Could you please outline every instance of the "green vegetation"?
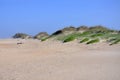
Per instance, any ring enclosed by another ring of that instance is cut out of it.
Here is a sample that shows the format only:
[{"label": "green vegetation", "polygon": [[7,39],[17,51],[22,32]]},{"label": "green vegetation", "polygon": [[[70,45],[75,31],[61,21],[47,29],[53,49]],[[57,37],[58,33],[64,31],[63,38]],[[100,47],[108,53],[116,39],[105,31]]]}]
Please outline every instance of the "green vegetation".
[{"label": "green vegetation", "polygon": [[45,41],[50,37],[44,37],[40,39],[42,40],[40,41]]},{"label": "green vegetation", "polygon": [[104,32],[99,31],[95,32],[94,30],[94,32],[87,30],[89,31],[86,31],[82,33],[77,32],[66,35],[59,36],[58,35],[57,40],[59,40],[63,42],[69,42],[75,40],[75,39],[80,40],[80,43],[92,44],[95,43],[100,42],[98,41],[103,40],[110,43],[110,45],[116,44],[120,42],[120,34],[111,32],[112,31],[108,32],[110,31]]},{"label": "green vegetation", "polygon": [[85,44],[91,44],[99,42],[99,39],[94,39],[90,41]]},{"label": "green vegetation", "polygon": [[84,32],[80,34],[79,33],[79,37],[86,37],[90,35],[91,34],[93,33],[89,31],[86,31]]},{"label": "green vegetation", "polygon": [[118,38],[112,38],[109,40],[107,41],[110,42],[110,45],[116,44],[120,42],[120,38],[116,37]]},{"label": "green vegetation", "polygon": [[117,40],[113,41],[110,45],[116,44],[120,42],[120,39],[115,39]]},{"label": "green vegetation", "polygon": [[57,40],[59,40],[63,42],[69,42],[75,40],[73,39],[77,39],[77,37],[81,34],[79,33],[70,33],[72,34],[65,35],[61,35],[57,36]]},{"label": "green vegetation", "polygon": [[90,36],[94,38],[97,37],[104,36],[104,34],[102,33],[97,33]]},{"label": "green vegetation", "polygon": [[106,42],[107,42],[111,45],[120,43],[120,31],[112,30],[107,28],[103,26],[95,26],[89,27],[85,26],[81,26],[77,28],[72,26],[68,27],[66,27],[57,31],[50,35],[49,34],[45,32],[41,32],[36,35],[33,37],[30,36],[26,34],[20,33],[15,34],[13,37],[14,38],[20,38],[24,39],[29,38],[38,39],[42,41],[46,41],[46,40],[51,38],[52,40],[55,39],[60,41],[64,43],[72,41],[76,39],[77,40],[81,43],[91,44],[96,43],[101,41],[99,40]]},{"label": "green vegetation", "polygon": [[62,42],[66,43],[64,42],[69,42],[75,40],[76,38],[76,36],[72,35],[71,36],[67,36],[65,40]]},{"label": "green vegetation", "polygon": [[120,39],[118,39],[114,41],[109,45],[118,44],[120,41]]},{"label": "green vegetation", "polygon": [[84,39],[79,42],[82,43],[89,41],[89,38],[84,38]]},{"label": "green vegetation", "polygon": [[34,39],[38,39],[39,40],[44,41],[48,38],[46,37],[49,37],[49,34],[46,32],[41,32],[34,36]]},{"label": "green vegetation", "polygon": [[89,31],[96,32],[111,32],[111,30],[103,26],[99,25],[97,26],[93,26],[89,28]]}]

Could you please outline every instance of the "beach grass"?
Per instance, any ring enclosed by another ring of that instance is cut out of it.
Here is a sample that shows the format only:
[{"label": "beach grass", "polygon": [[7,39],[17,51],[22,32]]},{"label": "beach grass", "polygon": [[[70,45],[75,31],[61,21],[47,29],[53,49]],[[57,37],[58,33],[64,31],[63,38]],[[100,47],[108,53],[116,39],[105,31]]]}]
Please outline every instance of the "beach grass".
[{"label": "beach grass", "polygon": [[91,44],[99,42],[100,40],[97,38],[98,39],[94,39],[87,42],[86,44]]}]

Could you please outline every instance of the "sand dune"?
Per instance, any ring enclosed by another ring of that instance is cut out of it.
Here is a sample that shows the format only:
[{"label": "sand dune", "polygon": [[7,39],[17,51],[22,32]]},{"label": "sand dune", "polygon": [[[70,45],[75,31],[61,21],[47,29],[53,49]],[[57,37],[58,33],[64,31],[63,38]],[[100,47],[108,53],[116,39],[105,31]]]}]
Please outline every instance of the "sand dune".
[{"label": "sand dune", "polygon": [[[3,39],[5,40],[0,40],[0,80],[120,80],[120,46],[119,44],[111,46],[105,43],[92,44],[88,45],[83,44],[79,44],[75,41],[67,43],[64,43],[64,44],[58,41],[49,41],[41,42],[38,40],[32,40],[12,39]],[[20,42],[24,43],[22,44],[16,44]]]}]

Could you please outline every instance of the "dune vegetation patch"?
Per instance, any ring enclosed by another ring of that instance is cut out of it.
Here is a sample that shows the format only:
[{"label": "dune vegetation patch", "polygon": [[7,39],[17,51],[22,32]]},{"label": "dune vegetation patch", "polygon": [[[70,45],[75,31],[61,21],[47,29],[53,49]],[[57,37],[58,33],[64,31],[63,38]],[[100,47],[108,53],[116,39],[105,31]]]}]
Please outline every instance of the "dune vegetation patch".
[{"label": "dune vegetation patch", "polygon": [[112,45],[120,43],[120,38],[114,38],[109,40],[111,46]]},{"label": "dune vegetation patch", "polygon": [[80,43],[83,43],[89,41],[89,38],[85,38],[81,40]]},{"label": "dune vegetation patch", "polygon": [[43,41],[50,40],[48,39],[54,40],[58,40],[64,43],[69,42],[76,40],[78,40],[79,43],[91,44],[101,42],[103,41],[109,43],[111,45],[117,44],[120,43],[120,31],[114,30],[109,29],[103,26],[91,26],[93,27],[82,26],[75,28],[77,27],[69,26],[71,27],[66,27],[62,29],[56,31],[50,35],[46,32],[41,32],[36,35],[33,37],[30,36],[22,33],[18,34],[16,34],[12,37],[15,38],[23,38],[21,39],[30,38],[37,39]]},{"label": "dune vegetation patch", "polygon": [[97,34],[93,34],[90,36],[94,38],[104,36],[104,34],[102,33],[95,33]]},{"label": "dune vegetation patch", "polygon": [[50,37],[44,37],[40,39],[42,40],[40,41],[45,41]]},{"label": "dune vegetation patch", "polygon": [[91,44],[96,43],[100,41],[99,39],[95,39],[91,40],[85,44]]},{"label": "dune vegetation patch", "polygon": [[76,38],[80,35],[76,33],[71,33],[73,34],[70,34],[64,37],[63,40],[64,44],[66,42],[74,41],[72,40],[78,39]]}]

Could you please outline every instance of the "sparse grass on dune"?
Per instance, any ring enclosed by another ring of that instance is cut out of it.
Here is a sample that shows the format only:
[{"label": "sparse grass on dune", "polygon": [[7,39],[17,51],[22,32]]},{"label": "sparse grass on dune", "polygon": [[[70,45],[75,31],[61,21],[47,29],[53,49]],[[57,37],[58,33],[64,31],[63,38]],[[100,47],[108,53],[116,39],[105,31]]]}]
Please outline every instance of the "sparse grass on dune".
[{"label": "sparse grass on dune", "polygon": [[77,39],[77,37],[78,37],[80,33],[70,33],[72,34],[63,35],[65,34],[56,36],[56,39],[63,42],[69,42],[75,40],[73,39]]},{"label": "sparse grass on dune", "polygon": [[109,42],[110,45],[112,45],[120,43],[120,34],[109,34],[105,37],[107,42]]},{"label": "sparse grass on dune", "polygon": [[76,33],[71,33],[73,34],[70,34],[64,37],[63,43],[64,42],[69,42],[74,40],[78,38],[77,37],[80,35]]},{"label": "sparse grass on dune", "polygon": [[89,41],[89,38],[85,38],[81,40],[80,43],[83,43]]},{"label": "sparse grass on dune", "polygon": [[120,42],[120,39],[117,39],[113,41],[110,45],[117,44]]},{"label": "sparse grass on dune", "polygon": [[92,38],[104,36],[104,33],[97,33],[92,35],[89,37],[94,37]]},{"label": "sparse grass on dune", "polygon": [[[120,34],[114,34],[110,32],[103,32],[105,33],[101,32],[97,33],[88,31],[85,32],[81,33],[73,33],[66,35],[61,36],[57,38],[59,40],[65,43],[65,42],[69,42],[75,40],[75,39],[80,40],[80,43],[92,44],[95,43],[100,42],[100,40],[104,39],[107,43],[109,40],[110,44],[114,45],[112,44],[116,44],[120,42]],[[112,38],[115,38],[115,40],[110,39]]]},{"label": "sparse grass on dune", "polygon": [[66,43],[64,42],[69,42],[75,40],[75,36],[70,36],[66,38],[63,42]]},{"label": "sparse grass on dune", "polygon": [[89,36],[89,34],[92,32],[86,31],[88,32],[78,33],[73,33],[66,35],[64,35],[60,37],[58,37],[58,40],[65,42],[69,42],[74,40],[77,39]]},{"label": "sparse grass on dune", "polygon": [[[76,38],[76,40],[80,40],[80,43],[92,44],[100,42],[102,40],[106,41],[104,42],[109,42],[110,45],[116,44],[120,43],[120,34],[114,34],[111,32],[103,32],[105,33],[101,32],[97,33],[89,31],[86,31],[82,33],[73,33],[65,35],[54,36],[55,38],[56,39],[63,42],[64,43],[74,41]],[[44,41],[48,39],[49,39],[49,36],[48,38],[45,38],[40,41]],[[50,39],[51,38],[52,38],[51,36]]]},{"label": "sparse grass on dune", "polygon": [[87,42],[86,44],[91,44],[99,42],[100,40],[97,38],[98,39],[94,39]]},{"label": "sparse grass on dune", "polygon": [[[62,41],[64,43],[72,41],[76,40],[75,39],[79,41],[79,43],[82,43],[91,44],[99,42],[104,41],[110,44],[111,45],[120,43],[120,33],[119,31],[111,30],[105,27],[101,26],[95,26],[91,27],[80,27],[82,28],[69,27],[59,30],[54,33],[50,35],[46,34],[48,33],[43,32],[41,33],[34,37],[37,37],[38,40],[44,41],[49,40],[49,39]],[[20,37],[23,38],[23,36],[24,35],[20,34]],[[16,35],[12,38],[16,37],[15,38],[19,36],[17,35]]]},{"label": "sparse grass on dune", "polygon": [[50,37],[44,37],[40,39],[42,40],[40,41],[45,41]]}]

